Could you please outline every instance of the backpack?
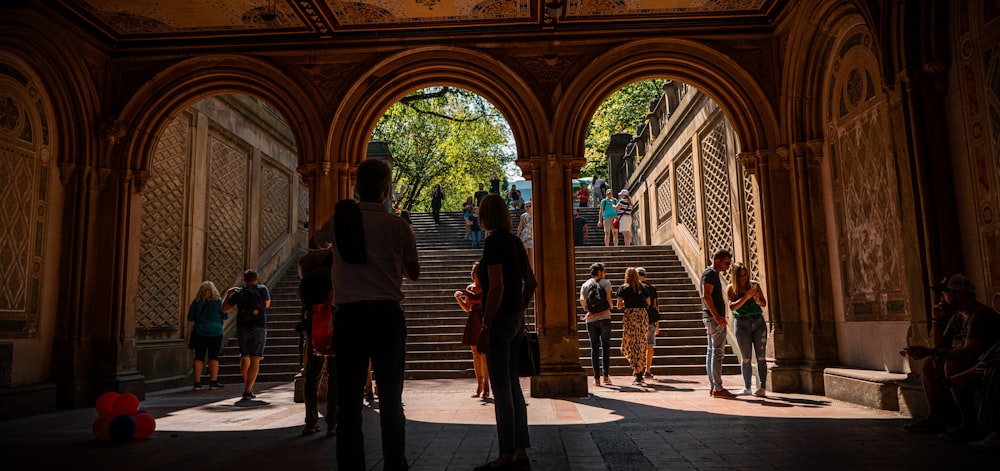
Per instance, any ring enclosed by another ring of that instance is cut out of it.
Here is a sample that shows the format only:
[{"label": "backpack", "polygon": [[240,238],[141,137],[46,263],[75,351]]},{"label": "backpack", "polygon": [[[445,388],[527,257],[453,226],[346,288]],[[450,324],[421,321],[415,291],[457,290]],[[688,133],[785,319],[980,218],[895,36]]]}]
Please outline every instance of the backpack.
[{"label": "backpack", "polygon": [[256,322],[265,311],[265,307],[262,299],[257,289],[250,287],[244,287],[237,293],[238,299],[237,306],[238,310],[237,317],[237,321],[241,323],[248,323]]},{"label": "backpack", "polygon": [[592,287],[586,298],[587,311],[590,313],[598,313],[606,311],[611,308],[610,302],[607,300],[606,292],[598,281],[596,284],[596,289]]}]

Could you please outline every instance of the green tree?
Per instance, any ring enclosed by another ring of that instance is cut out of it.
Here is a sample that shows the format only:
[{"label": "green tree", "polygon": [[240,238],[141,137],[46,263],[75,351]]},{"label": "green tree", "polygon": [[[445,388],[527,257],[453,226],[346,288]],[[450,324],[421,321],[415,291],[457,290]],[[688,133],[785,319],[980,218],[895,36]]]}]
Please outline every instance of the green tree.
[{"label": "green tree", "polygon": [[611,135],[617,133],[635,133],[638,125],[645,121],[651,102],[660,98],[663,92],[664,79],[651,79],[632,83],[615,92],[597,109],[591,121],[585,143],[585,156],[587,161],[580,174],[585,177],[595,175],[607,177],[607,162],[606,151]]},{"label": "green tree", "polygon": [[399,193],[398,203],[402,209],[413,211],[429,211],[431,196],[434,185],[440,184],[446,196],[441,207],[445,211],[458,211],[466,197],[472,195],[480,182],[487,182],[494,171],[503,174],[502,169],[516,158],[511,149],[512,134],[506,120],[487,100],[469,91],[451,87],[433,87],[413,92],[390,107],[376,125],[370,139],[387,142],[394,159],[393,182]]}]

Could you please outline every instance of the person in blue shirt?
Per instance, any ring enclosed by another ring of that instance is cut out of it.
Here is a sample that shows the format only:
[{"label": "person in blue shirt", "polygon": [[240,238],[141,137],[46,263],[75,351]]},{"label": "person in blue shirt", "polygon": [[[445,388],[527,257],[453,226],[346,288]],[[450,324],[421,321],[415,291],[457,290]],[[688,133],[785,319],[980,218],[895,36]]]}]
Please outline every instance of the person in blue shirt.
[{"label": "person in blue shirt", "polygon": [[614,198],[612,190],[607,190],[605,198],[599,203],[599,207],[601,216],[598,221],[598,227],[603,227],[604,231],[605,247],[611,246],[612,240],[615,247],[618,245],[618,230],[613,227],[613,221],[617,214],[617,210],[618,200]]},{"label": "person in blue shirt", "polygon": [[218,360],[222,345],[223,331],[223,321],[228,318],[228,313],[222,311],[222,302],[220,294],[212,281],[202,281],[195,299],[190,305],[187,319],[193,323],[189,345],[195,352],[195,358],[193,362],[194,383],[193,390],[204,390],[201,380],[206,356],[208,357],[210,386],[212,389],[225,387],[218,382],[219,360]]}]

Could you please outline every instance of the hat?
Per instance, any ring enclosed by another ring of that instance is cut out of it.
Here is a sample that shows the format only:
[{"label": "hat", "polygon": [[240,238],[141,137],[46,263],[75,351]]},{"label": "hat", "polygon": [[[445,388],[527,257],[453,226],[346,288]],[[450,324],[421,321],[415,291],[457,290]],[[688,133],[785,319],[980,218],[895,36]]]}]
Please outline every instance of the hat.
[{"label": "hat", "polygon": [[629,191],[627,189],[623,189],[619,191],[619,196],[627,196],[629,195]]},{"label": "hat", "polygon": [[958,291],[975,292],[976,289],[973,283],[963,274],[956,274],[943,278],[939,284],[931,287],[937,291]]},{"label": "hat", "polygon": [[646,271],[644,267],[637,267],[636,270],[637,274],[641,276],[646,276]]}]

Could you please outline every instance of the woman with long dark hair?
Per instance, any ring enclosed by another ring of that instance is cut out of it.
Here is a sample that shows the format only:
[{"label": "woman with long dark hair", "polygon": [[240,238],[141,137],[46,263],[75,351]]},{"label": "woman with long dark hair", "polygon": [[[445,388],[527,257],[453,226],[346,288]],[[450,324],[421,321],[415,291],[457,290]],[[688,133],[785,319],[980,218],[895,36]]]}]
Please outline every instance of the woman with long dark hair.
[{"label": "woman with long dark hair", "polygon": [[489,194],[484,198],[480,207],[480,224],[491,234],[486,238],[482,258],[477,269],[477,274],[483,288],[484,314],[482,330],[479,340],[479,351],[487,355],[489,374],[493,389],[500,457],[475,469],[477,470],[526,468],[530,466],[526,452],[530,445],[527,422],[527,410],[518,375],[521,342],[525,341],[525,309],[530,301],[537,284],[523,244],[512,232],[511,216],[503,198],[496,194]]}]

